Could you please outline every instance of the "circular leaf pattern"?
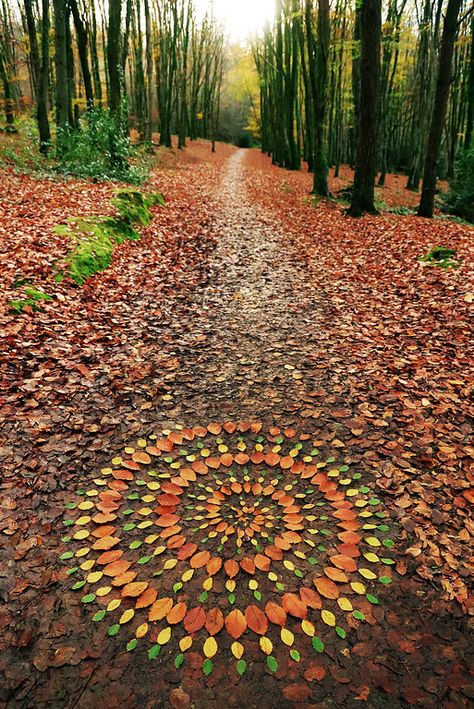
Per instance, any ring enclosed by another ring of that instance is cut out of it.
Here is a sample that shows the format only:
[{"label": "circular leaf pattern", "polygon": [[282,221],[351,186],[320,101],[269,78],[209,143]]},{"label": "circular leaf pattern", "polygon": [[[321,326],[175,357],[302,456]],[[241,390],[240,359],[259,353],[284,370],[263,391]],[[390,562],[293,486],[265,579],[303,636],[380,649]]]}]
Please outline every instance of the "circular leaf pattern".
[{"label": "circular leaf pattern", "polygon": [[202,650],[204,674],[212,673],[214,659],[224,644],[238,661],[237,672],[242,675],[246,667],[243,657],[247,637],[257,641],[267,666],[276,672],[275,647],[285,648],[293,662],[299,662],[304,648],[321,653],[330,632],[334,642],[344,639],[349,629],[364,621],[372,606],[379,604],[376,587],[390,583],[393,541],[386,536],[389,530],[381,502],[361,480],[362,474],[334,455],[324,456],[309,435],[274,427],[264,431],[261,423],[226,423],[188,429],[177,427],[127,446],[86,488],[77,491],[77,500],[68,504],[64,524],[70,534],[62,539],[68,547],[59,558],[75,565],[68,571],[83,603],[98,605],[91,617],[94,622],[109,622],[108,636],[127,633],[126,646],[131,651],[143,637],[150,639],[149,659],[156,658],[162,645],[176,642],[176,667],[185,663],[185,652],[194,644]]}]

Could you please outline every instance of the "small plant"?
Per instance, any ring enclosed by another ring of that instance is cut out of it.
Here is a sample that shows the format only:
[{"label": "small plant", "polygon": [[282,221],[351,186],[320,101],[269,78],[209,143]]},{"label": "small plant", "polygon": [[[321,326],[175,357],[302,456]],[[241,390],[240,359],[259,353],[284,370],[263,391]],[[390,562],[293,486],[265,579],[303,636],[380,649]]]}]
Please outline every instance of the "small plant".
[{"label": "small plant", "polygon": [[22,312],[25,307],[30,307],[35,311],[41,310],[41,304],[44,302],[51,301],[52,297],[44,292],[40,291],[33,286],[24,286],[23,291],[26,297],[25,299],[16,299],[9,302],[10,309],[18,314]]},{"label": "small plant", "polygon": [[460,156],[456,164],[454,180],[451,182],[449,192],[443,198],[443,202],[446,209],[451,213],[474,223],[474,146],[465,151]]},{"label": "small plant", "polygon": [[456,256],[456,250],[441,246],[436,246],[422,257],[418,260],[433,265],[437,265],[444,269],[449,268],[459,268],[460,264]]}]

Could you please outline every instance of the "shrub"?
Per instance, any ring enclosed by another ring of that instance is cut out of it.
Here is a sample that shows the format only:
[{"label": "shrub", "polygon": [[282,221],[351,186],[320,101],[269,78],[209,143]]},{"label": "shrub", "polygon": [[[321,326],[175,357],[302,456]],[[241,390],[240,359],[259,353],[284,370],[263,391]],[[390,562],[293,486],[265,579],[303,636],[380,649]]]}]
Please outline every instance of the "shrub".
[{"label": "shrub", "polygon": [[474,222],[474,146],[467,150],[465,150],[458,159],[456,166],[454,180],[451,182],[449,191],[443,200],[447,211],[458,216]]},{"label": "shrub", "polygon": [[143,168],[131,165],[129,161],[133,151],[129,137],[119,124],[119,120],[108,109],[94,108],[83,118],[79,129],[68,127],[62,130],[60,141],[61,150],[58,156],[57,170],[63,174],[99,180],[118,180],[138,184],[142,182],[145,177],[145,172]]}]

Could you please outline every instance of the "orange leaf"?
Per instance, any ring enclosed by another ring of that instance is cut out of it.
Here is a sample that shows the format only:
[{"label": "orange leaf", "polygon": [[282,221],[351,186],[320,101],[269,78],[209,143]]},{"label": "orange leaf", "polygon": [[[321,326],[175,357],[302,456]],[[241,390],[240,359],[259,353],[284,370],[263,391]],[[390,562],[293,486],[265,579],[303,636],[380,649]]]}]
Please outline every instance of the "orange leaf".
[{"label": "orange leaf", "polygon": [[283,554],[282,550],[275,546],[270,545],[265,548],[265,554],[273,560],[277,561],[283,559]]},{"label": "orange leaf", "polygon": [[275,453],[270,452],[265,455],[265,463],[270,466],[272,467],[278,464],[280,460],[280,456],[279,455]]},{"label": "orange leaf", "polygon": [[127,571],[131,567],[131,562],[124,560],[119,560],[108,564],[104,567],[103,572],[106,576],[114,577],[119,576]]},{"label": "orange leaf", "polygon": [[207,429],[210,433],[214,435],[218,435],[221,433],[222,429],[222,425],[219,423],[212,423],[208,425]]},{"label": "orange leaf", "polygon": [[146,452],[142,451],[136,451],[132,456],[133,459],[136,463],[149,464],[151,463],[151,458]]},{"label": "orange leaf", "polygon": [[287,616],[286,611],[280,606],[274,602],[268,601],[265,607],[265,612],[267,617],[270,622],[276,625],[283,627],[285,624]]},{"label": "orange leaf", "polygon": [[169,612],[166,617],[167,622],[171,625],[179,623],[183,620],[185,616],[187,611],[187,607],[186,603],[180,602],[175,605]]},{"label": "orange leaf", "polygon": [[239,609],[235,609],[226,617],[225,622],[225,626],[228,633],[231,637],[237,640],[245,631],[247,627],[247,623],[246,619],[242,613]]},{"label": "orange leaf", "polygon": [[268,625],[267,618],[265,614],[261,609],[254,605],[249,605],[246,610],[245,617],[247,622],[247,626],[255,633],[260,635],[264,635],[267,629]]},{"label": "orange leaf", "polygon": [[148,582],[137,582],[128,584],[123,588],[121,593],[122,597],[137,597],[141,595],[149,586]]},{"label": "orange leaf", "polygon": [[218,557],[213,557],[206,565],[206,569],[209,576],[213,576],[214,575],[219,571],[222,566],[222,559]]},{"label": "orange leaf", "polygon": [[178,522],[180,518],[178,515],[170,514],[164,514],[159,517],[155,522],[156,525],[164,528],[173,526]]},{"label": "orange leaf", "polygon": [[97,540],[92,547],[95,550],[109,550],[120,542],[120,538],[107,536]]},{"label": "orange leaf", "polygon": [[289,593],[285,593],[282,597],[282,605],[286,612],[293,616],[297,618],[303,619],[307,617],[307,607],[304,601],[303,601],[295,594]]},{"label": "orange leaf", "polygon": [[331,557],[330,556],[330,560],[334,566],[348,572],[353,572],[357,570],[357,565],[355,561],[351,557],[342,555],[336,555]]},{"label": "orange leaf", "polygon": [[333,599],[337,599],[339,596],[339,590],[335,583],[329,579],[324,577],[314,579],[314,584],[316,588],[320,595],[326,598]]},{"label": "orange leaf", "polygon": [[231,579],[235,577],[238,574],[239,570],[239,565],[234,560],[230,559],[225,562],[224,567],[227,574]]},{"label": "orange leaf", "polygon": [[221,464],[227,467],[231,466],[234,460],[233,456],[232,455],[228,453],[224,453],[224,454],[220,456],[220,458]]},{"label": "orange leaf", "polygon": [[204,462],[200,460],[197,460],[193,462],[191,466],[193,471],[199,474],[203,474],[203,475],[208,473],[208,467]]},{"label": "orange leaf", "polygon": [[323,570],[327,577],[332,580],[336,582],[344,583],[348,582],[348,578],[345,573],[341,570],[334,567],[325,567]]},{"label": "orange leaf", "polygon": [[315,609],[321,609],[322,603],[320,596],[312,589],[302,586],[299,590],[300,596],[303,602],[309,607]]},{"label": "orange leaf", "polygon": [[280,467],[283,469],[288,469],[292,467],[294,463],[294,459],[290,456],[286,456],[280,459]]},{"label": "orange leaf", "polygon": [[188,611],[188,612],[184,620],[184,627],[188,633],[193,633],[199,631],[204,625],[206,621],[206,614],[203,608],[199,606]]},{"label": "orange leaf", "polygon": [[255,566],[260,570],[263,571],[269,571],[270,567],[270,563],[271,563],[269,558],[261,554],[257,554],[254,559]]},{"label": "orange leaf", "polygon": [[190,542],[182,546],[177,555],[178,560],[184,560],[190,558],[194,554],[198,547],[195,543]]},{"label": "orange leaf", "polygon": [[137,599],[135,606],[137,609],[141,608],[145,608],[151,605],[155,602],[157,595],[156,589],[150,587],[144,591]]},{"label": "orange leaf", "polygon": [[97,560],[97,564],[102,565],[108,564],[116,561],[121,558],[123,554],[123,550],[113,550],[111,551],[107,551],[100,555]]},{"label": "orange leaf", "polygon": [[252,576],[255,572],[255,564],[253,560],[247,557],[245,557],[241,560],[240,564],[241,568],[246,572]]},{"label": "orange leaf", "polygon": [[166,617],[172,608],[173,604],[173,599],[168,597],[159,599],[154,602],[150,610],[148,617],[150,621],[156,621],[161,620]]},{"label": "orange leaf", "polygon": [[192,557],[190,561],[190,566],[195,569],[200,568],[206,565],[209,561],[211,557],[208,549],[203,551],[199,552]]},{"label": "orange leaf", "polygon": [[224,625],[224,618],[222,613],[219,608],[212,608],[207,614],[205,627],[209,634],[214,635],[220,632],[220,631]]}]

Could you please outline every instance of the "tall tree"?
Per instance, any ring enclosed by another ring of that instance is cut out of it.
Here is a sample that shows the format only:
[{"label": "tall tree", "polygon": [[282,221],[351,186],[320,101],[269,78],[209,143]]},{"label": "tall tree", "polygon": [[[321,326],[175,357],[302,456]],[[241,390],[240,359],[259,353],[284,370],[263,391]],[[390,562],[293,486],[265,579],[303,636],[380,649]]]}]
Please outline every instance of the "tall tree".
[{"label": "tall tree", "polygon": [[50,27],[49,12],[49,0],[42,0],[41,43],[41,55],[39,71],[37,105],[37,119],[40,143],[40,152],[45,155],[48,152],[51,138],[50,131],[48,113],[49,64],[49,31]]},{"label": "tall tree", "polygon": [[354,182],[351,203],[348,213],[352,216],[359,216],[366,212],[376,213],[374,201],[375,192],[374,187],[377,166],[378,150],[379,116],[380,73],[381,23],[381,0],[361,0],[360,11],[360,31],[361,43],[360,66],[360,97],[357,127],[358,131],[356,164]]},{"label": "tall tree", "polygon": [[94,98],[92,82],[92,77],[90,69],[88,54],[88,32],[86,23],[78,5],[78,0],[69,0],[69,4],[71,9],[77,38],[77,46],[83,79],[87,107],[90,112],[94,105]]},{"label": "tall tree", "polygon": [[425,162],[424,168],[422,194],[418,211],[418,216],[429,217],[433,216],[437,179],[437,171],[439,152],[448,102],[452,75],[451,76],[454,47],[458,30],[458,17],[462,4],[462,0],[448,0],[439,57],[437,81]]},{"label": "tall tree", "polygon": [[68,11],[67,0],[53,0],[54,14],[55,61],[55,75],[56,81],[55,85],[56,105],[56,121],[58,129],[57,140],[57,151],[60,156],[63,151],[64,147],[64,131],[69,124],[71,113],[71,106],[69,89],[70,87],[68,69],[68,58],[67,35]]}]

